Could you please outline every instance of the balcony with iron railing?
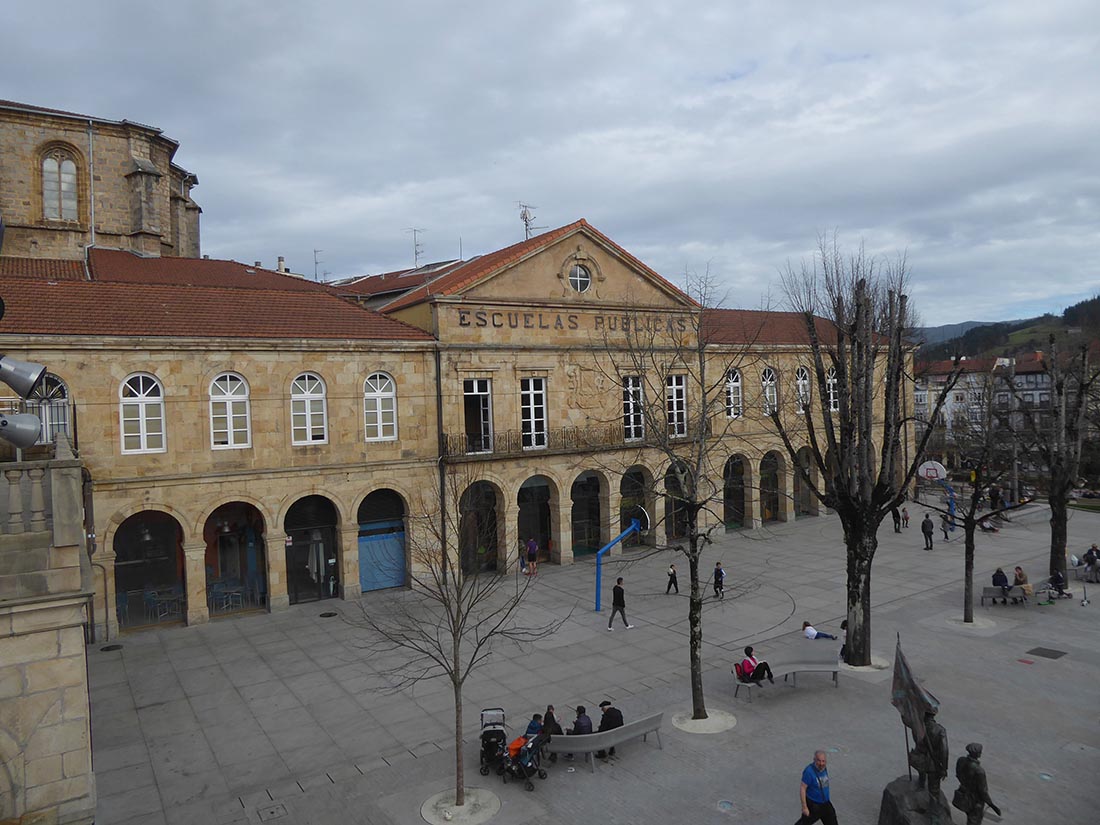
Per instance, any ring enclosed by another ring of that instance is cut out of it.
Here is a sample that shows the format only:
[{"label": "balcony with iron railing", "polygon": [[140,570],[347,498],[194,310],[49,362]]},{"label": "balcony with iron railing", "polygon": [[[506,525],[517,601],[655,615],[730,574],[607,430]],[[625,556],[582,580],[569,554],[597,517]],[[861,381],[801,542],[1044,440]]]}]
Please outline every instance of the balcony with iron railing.
[{"label": "balcony with iron railing", "polygon": [[537,453],[568,453],[645,446],[645,440],[625,440],[622,423],[567,427],[553,428],[539,432],[526,432],[515,430],[488,434],[446,433],[443,437],[442,451],[445,458],[453,460],[476,460],[480,458],[512,457]]}]

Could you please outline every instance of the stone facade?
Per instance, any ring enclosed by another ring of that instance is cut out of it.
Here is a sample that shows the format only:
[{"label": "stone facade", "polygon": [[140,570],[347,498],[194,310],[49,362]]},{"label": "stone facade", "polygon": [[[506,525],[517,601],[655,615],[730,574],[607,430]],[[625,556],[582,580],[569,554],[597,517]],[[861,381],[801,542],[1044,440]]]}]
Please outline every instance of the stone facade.
[{"label": "stone facade", "polygon": [[[82,259],[87,244],[128,250],[151,256],[199,257],[199,208],[189,195],[198,178],[171,161],[179,145],[154,128],[127,121],[118,122],[0,101],[0,212],[7,227],[3,254],[16,257]],[[49,216],[44,205],[43,159],[55,150],[75,165],[76,212],[69,216]]]},{"label": "stone facade", "polygon": [[0,521],[0,775],[0,823],[92,823],[96,796],[91,764],[90,723],[84,637],[90,580],[84,548],[80,490],[80,465],[68,452],[67,441],[58,443],[59,460],[4,464],[9,493]]}]

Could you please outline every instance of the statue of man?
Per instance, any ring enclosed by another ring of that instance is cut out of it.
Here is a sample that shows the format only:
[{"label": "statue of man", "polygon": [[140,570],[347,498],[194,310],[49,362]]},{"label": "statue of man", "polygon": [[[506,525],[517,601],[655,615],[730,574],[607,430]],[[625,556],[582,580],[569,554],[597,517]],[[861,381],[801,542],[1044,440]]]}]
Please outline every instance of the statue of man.
[{"label": "statue of man", "polygon": [[948,774],[949,757],[947,736],[944,727],[936,721],[934,709],[928,709],[924,718],[925,736],[916,745],[909,755],[909,764],[918,771],[918,787],[923,788],[927,784],[930,802],[929,812],[938,813],[938,803],[941,787],[941,782]]},{"label": "statue of man", "polygon": [[967,815],[967,825],[981,825],[984,817],[984,808],[988,805],[999,817],[1002,811],[994,804],[989,795],[985,771],[979,762],[982,752],[982,745],[978,743],[971,743],[966,746],[967,755],[959,758],[956,763],[955,774],[960,786],[954,794],[953,805]]}]

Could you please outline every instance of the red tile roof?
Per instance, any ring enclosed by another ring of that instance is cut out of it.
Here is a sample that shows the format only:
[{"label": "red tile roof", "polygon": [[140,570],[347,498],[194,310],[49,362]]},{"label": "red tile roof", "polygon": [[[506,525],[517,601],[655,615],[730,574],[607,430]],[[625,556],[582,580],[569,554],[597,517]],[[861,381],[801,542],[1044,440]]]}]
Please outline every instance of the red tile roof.
[{"label": "red tile roof", "polygon": [[574,223],[558,228],[510,246],[470,260],[430,282],[403,295],[381,308],[386,313],[429,300],[436,295],[455,295],[484,278],[511,265],[565,237],[582,230],[588,233],[622,257],[632,266],[648,275],[671,292],[690,302],[690,298],[624,249],[590,225],[582,218]]},{"label": "red tile roof", "polygon": [[[741,345],[748,344],[775,345],[799,345],[808,346],[809,341],[803,316],[797,312],[735,309],[707,309],[703,311],[702,332],[708,343]],[[816,321],[817,334],[820,340],[826,343],[836,342],[832,324],[820,316]]]},{"label": "red tile roof", "polygon": [[392,292],[403,292],[417,287],[442,276],[456,268],[465,265],[466,261],[450,261],[428,267],[396,271],[382,274],[351,279],[332,285],[339,294],[353,297],[380,295]]},{"label": "red tile roof", "polygon": [[[233,262],[168,258],[140,258],[125,252],[93,250],[93,280],[52,277],[47,262],[0,258],[0,292],[6,304],[6,315],[0,323],[0,333],[59,335],[328,339],[418,341],[433,340],[429,333],[340,299],[326,286],[266,270],[257,269]],[[63,269],[75,262],[55,261],[51,264]]]},{"label": "red tile roof", "polygon": [[87,280],[87,274],[82,261],[74,260],[42,259],[5,257],[0,257],[0,278],[13,277],[39,277],[57,280]]}]

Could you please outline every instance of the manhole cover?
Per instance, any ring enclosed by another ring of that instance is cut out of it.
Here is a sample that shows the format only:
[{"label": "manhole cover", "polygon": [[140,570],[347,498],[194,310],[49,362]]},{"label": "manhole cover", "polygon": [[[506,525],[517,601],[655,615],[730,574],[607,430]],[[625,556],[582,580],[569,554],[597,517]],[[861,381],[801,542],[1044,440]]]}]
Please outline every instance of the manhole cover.
[{"label": "manhole cover", "polygon": [[257,812],[259,819],[263,822],[269,821],[286,816],[287,812],[283,804],[276,804],[275,805],[258,809]]},{"label": "manhole cover", "polygon": [[332,611],[327,611],[320,614],[320,618],[329,618],[336,617],[338,614]]},{"label": "manhole cover", "polygon": [[1062,651],[1043,647],[1038,647],[1027,651],[1027,654],[1050,659],[1057,659],[1067,654],[1066,651]]},{"label": "manhole cover", "polygon": [[725,813],[731,812],[733,810],[734,806],[732,802],[728,800],[720,800],[717,804],[718,810]]},{"label": "manhole cover", "polygon": [[120,644],[108,644],[101,648],[100,647],[101,652],[111,652],[121,650],[124,646]]}]

